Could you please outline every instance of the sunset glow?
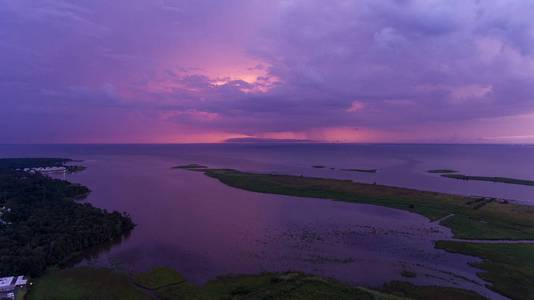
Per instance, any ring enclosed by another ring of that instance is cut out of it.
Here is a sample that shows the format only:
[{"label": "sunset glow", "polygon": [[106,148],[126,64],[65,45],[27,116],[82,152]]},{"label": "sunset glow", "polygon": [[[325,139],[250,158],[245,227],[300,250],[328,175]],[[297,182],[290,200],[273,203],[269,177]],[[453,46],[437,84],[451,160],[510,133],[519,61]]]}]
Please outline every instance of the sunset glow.
[{"label": "sunset glow", "polygon": [[[522,116],[534,113],[534,57],[532,3],[522,0],[513,3],[469,1],[456,2],[440,1],[332,1],[325,10],[321,1],[233,1],[225,2],[176,0],[160,2],[135,0],[127,7],[102,1],[73,3],[57,0],[34,3],[8,0],[0,3],[0,97],[0,126],[14,129],[0,131],[0,139],[6,142],[151,142],[220,142],[227,136],[260,137],[286,137],[331,142],[405,142],[530,143],[534,141],[534,126]],[[521,124],[507,121],[520,118]]]}]

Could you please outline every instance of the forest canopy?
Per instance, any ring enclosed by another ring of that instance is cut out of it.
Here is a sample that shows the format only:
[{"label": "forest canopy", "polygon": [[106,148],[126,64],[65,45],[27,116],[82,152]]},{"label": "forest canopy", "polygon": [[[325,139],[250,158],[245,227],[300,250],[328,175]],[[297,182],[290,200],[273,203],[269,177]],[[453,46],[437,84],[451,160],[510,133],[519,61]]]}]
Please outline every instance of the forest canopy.
[{"label": "forest canopy", "polygon": [[127,214],[114,211],[110,213],[86,203],[80,202],[90,191],[87,187],[62,180],[54,179],[42,174],[19,171],[23,168],[62,166],[70,159],[34,159],[0,159],[0,276],[19,274],[34,276],[41,275],[50,265],[65,266],[82,257],[87,250],[118,240],[134,228],[134,224]]}]

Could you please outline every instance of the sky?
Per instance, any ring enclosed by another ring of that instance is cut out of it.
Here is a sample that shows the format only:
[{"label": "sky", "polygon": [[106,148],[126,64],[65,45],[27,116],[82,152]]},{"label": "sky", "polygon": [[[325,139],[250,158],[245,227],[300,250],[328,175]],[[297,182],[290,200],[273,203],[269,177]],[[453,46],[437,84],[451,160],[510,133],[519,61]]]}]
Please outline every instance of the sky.
[{"label": "sky", "polygon": [[534,1],[526,0],[268,0],[0,0],[0,143],[206,143],[238,138],[297,139],[327,142],[458,143],[534,143]]}]

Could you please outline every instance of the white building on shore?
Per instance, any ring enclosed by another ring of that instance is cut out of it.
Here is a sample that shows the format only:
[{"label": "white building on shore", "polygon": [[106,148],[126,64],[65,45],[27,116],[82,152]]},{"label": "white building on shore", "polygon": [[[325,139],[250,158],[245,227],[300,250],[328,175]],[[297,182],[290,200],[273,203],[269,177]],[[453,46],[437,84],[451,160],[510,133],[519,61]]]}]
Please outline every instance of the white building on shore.
[{"label": "white building on shore", "polygon": [[22,276],[11,276],[7,277],[4,277],[0,278],[0,299],[15,299],[16,294],[18,289],[25,287],[28,283],[28,279],[26,277]]},{"label": "white building on shore", "polygon": [[36,168],[25,168],[24,171],[27,172],[33,173],[37,172],[44,173],[64,173],[68,170],[67,169],[66,167],[38,167]]}]

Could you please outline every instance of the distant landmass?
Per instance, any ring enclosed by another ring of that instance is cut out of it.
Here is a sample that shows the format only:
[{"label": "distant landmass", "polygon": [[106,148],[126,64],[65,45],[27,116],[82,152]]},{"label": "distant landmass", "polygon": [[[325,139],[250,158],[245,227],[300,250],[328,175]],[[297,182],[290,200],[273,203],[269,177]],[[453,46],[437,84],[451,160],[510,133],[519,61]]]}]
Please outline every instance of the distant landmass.
[{"label": "distant landmass", "polygon": [[281,139],[261,138],[248,137],[246,138],[233,138],[227,139],[223,142],[228,143],[317,143],[317,141],[304,139]]}]

